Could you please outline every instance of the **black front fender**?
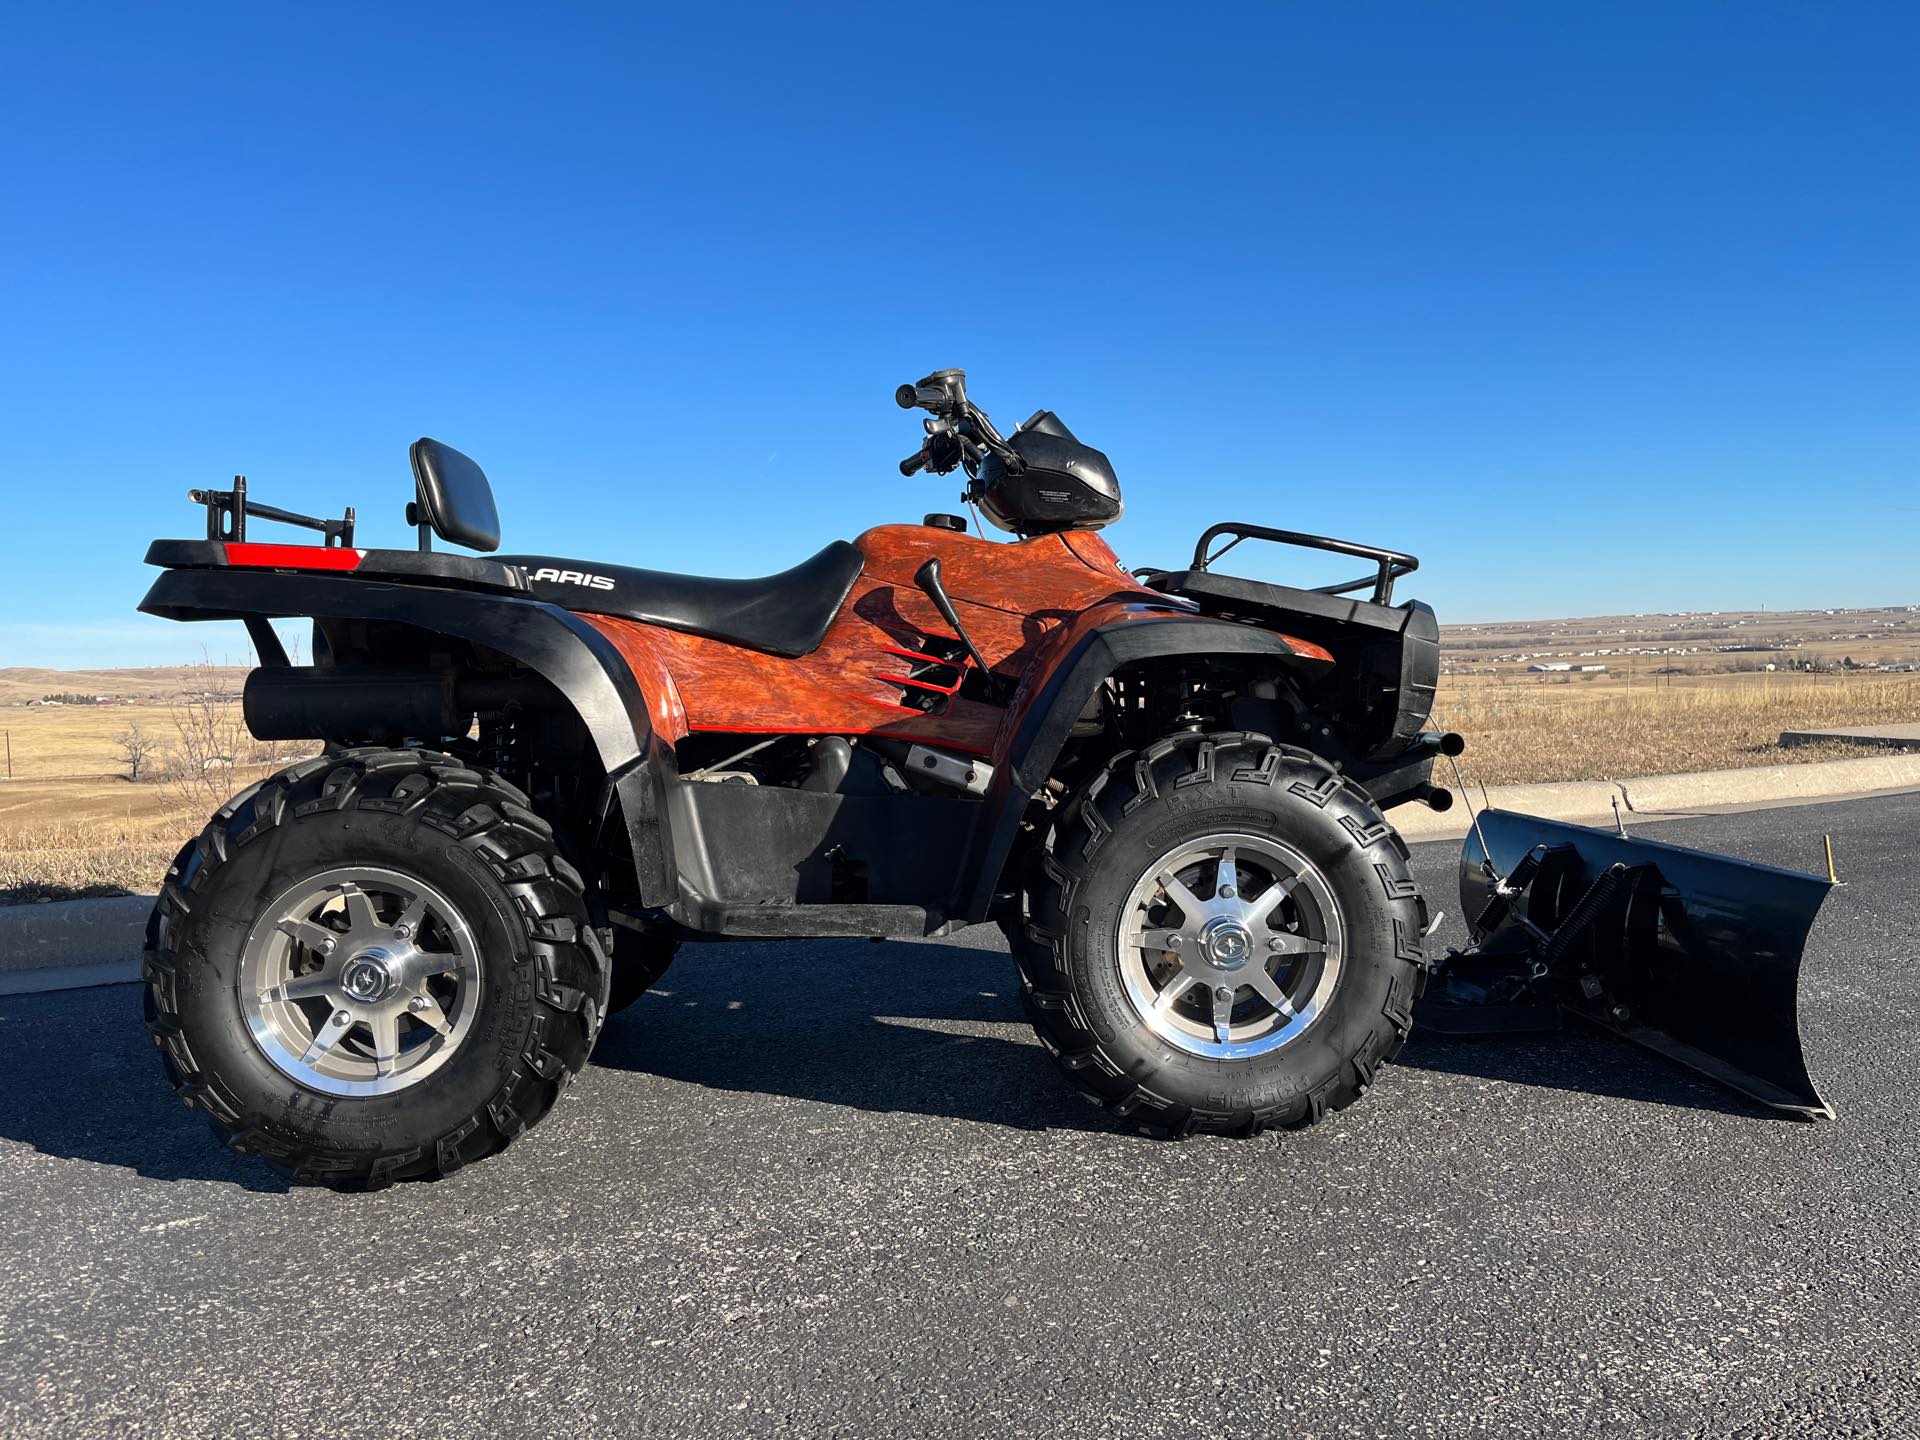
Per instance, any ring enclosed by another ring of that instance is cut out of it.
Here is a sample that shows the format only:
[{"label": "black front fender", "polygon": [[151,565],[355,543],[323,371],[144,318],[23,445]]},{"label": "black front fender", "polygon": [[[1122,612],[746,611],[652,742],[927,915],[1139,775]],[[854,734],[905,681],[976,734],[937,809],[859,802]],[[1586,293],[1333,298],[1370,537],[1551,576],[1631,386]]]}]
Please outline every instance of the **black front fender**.
[{"label": "black front fender", "polygon": [[1074,725],[1107,678],[1129,665],[1163,656],[1265,657],[1281,669],[1300,660],[1299,652],[1279,634],[1248,625],[1204,617],[1169,614],[1116,622],[1088,632],[1053,669],[1021,716],[1002,764],[995,773],[958,890],[958,916],[971,922],[986,919],[1029,803],[1049,779]]}]

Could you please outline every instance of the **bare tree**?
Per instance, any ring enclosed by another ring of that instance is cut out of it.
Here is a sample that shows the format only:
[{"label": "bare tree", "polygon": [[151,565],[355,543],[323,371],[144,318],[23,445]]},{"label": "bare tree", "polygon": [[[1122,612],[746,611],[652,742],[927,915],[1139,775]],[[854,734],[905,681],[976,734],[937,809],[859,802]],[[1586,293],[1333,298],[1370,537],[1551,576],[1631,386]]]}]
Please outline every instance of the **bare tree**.
[{"label": "bare tree", "polygon": [[158,738],[147,734],[138,720],[134,720],[113,739],[128,767],[129,781],[138,782],[148,767],[147,761],[158,752],[160,745]]},{"label": "bare tree", "polygon": [[238,701],[229,680],[221,670],[205,660],[190,669],[184,692],[169,708],[179,742],[171,755],[167,775],[168,784],[181,808],[205,810],[222,805],[234,788],[234,769],[247,760],[252,738],[247,734]]},{"label": "bare tree", "polygon": [[169,707],[177,739],[167,750],[164,778],[176,805],[183,810],[211,810],[225,803],[234,791],[266,769],[279,769],[291,761],[317,753],[320,745],[310,741],[258,741],[250,733],[245,724],[239,692],[228,671],[203,658],[199,664],[188,668],[182,691]]}]

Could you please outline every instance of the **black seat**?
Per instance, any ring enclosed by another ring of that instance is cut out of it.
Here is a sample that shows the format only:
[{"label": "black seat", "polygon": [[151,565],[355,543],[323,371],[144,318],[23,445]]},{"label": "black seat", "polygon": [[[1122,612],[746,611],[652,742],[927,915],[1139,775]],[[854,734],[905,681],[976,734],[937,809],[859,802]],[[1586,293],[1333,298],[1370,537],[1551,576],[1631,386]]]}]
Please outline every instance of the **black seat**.
[{"label": "black seat", "polygon": [[500,556],[498,562],[522,569],[533,597],[577,611],[616,616],[683,631],[780,656],[798,657],[816,650],[864,567],[864,556],[854,544],[839,540],[790,570],[757,580],[708,578],[541,556]]}]

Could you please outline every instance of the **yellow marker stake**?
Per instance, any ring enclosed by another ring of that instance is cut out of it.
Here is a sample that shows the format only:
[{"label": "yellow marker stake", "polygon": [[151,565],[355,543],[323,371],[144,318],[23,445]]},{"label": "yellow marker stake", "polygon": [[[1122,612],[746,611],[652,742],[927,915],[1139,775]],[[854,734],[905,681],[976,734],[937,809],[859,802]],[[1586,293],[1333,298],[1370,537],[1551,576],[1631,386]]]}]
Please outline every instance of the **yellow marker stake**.
[{"label": "yellow marker stake", "polygon": [[1825,853],[1828,872],[1829,883],[1835,885],[1839,884],[1835,867],[1832,837],[1830,833],[1824,836]]}]

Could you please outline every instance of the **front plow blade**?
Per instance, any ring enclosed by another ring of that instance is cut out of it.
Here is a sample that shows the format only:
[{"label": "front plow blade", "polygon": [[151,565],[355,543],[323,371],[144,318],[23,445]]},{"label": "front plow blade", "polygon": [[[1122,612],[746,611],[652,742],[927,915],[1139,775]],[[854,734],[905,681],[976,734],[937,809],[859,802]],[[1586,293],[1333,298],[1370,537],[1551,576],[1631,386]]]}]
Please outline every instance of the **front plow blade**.
[{"label": "front plow blade", "polygon": [[[1493,809],[1481,814],[1462,851],[1459,890],[1475,944],[1441,968],[1438,998],[1444,1003],[1451,983],[1485,999],[1550,1002],[1689,1066],[1767,1106],[1810,1119],[1832,1117],[1806,1069],[1797,1011],[1799,967],[1809,930],[1831,884],[1821,878],[1653,841]],[[1505,968],[1508,984],[1487,986],[1487,975]],[[1448,979],[1456,960],[1462,980]]]}]

